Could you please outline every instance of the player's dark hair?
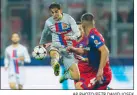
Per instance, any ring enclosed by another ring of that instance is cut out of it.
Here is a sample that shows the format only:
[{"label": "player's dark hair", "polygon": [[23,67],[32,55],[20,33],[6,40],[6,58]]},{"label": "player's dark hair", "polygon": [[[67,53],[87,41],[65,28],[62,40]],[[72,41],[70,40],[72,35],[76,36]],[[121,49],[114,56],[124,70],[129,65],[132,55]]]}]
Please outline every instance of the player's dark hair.
[{"label": "player's dark hair", "polygon": [[77,21],[76,24],[79,25],[82,23],[79,21]]},{"label": "player's dark hair", "polygon": [[15,34],[17,34],[20,38],[21,36],[21,34],[17,32],[13,32],[11,35],[11,37]]},{"label": "player's dark hair", "polygon": [[93,21],[94,19],[94,18],[93,14],[89,13],[86,13],[81,16],[81,21],[85,20],[86,21]]},{"label": "player's dark hair", "polygon": [[61,5],[57,3],[53,2],[55,3],[53,3],[49,6],[49,10],[53,9],[54,8],[61,9]]}]

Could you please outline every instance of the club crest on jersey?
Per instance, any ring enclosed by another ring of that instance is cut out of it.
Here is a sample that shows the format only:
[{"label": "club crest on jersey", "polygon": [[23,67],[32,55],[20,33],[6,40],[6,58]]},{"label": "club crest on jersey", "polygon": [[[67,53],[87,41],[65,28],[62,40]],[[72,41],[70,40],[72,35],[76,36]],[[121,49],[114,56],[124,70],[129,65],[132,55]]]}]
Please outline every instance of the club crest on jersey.
[{"label": "club crest on jersey", "polygon": [[98,42],[97,39],[96,41],[95,39],[94,42],[97,46]]},{"label": "club crest on jersey", "polygon": [[52,32],[56,32],[58,34],[62,34],[67,33],[73,30],[71,29],[70,25],[67,24],[62,22],[58,22],[60,23],[55,23],[55,27],[51,26],[53,27],[49,27],[52,28]]},{"label": "club crest on jersey", "polygon": [[62,24],[63,29],[66,29],[68,27],[67,24],[63,23]]}]

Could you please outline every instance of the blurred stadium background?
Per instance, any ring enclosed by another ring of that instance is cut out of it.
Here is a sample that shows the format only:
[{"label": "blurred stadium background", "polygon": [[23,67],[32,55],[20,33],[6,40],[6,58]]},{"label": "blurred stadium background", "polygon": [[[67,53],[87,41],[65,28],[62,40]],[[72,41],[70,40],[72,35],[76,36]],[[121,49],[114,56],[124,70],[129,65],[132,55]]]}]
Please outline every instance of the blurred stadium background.
[{"label": "blurred stadium background", "polygon": [[[28,49],[30,54],[35,46],[38,45],[41,34],[45,21],[50,15],[48,11],[48,6],[53,2],[57,2],[63,5],[63,11],[71,15],[76,21],[80,21],[80,17],[83,13],[87,12],[91,12],[95,15],[96,26],[103,35],[106,41],[106,45],[107,45],[110,51],[110,62],[113,74],[113,78],[109,86],[115,89],[134,89],[133,81],[134,82],[133,78],[134,64],[133,57],[134,59],[134,43],[133,45],[134,39],[134,28],[133,30],[134,24],[134,11],[133,0],[1,0],[0,26],[1,38],[1,65],[1,89],[9,89],[8,85],[7,72],[4,71],[3,64],[4,53],[5,47],[10,44],[10,34],[13,32],[21,32],[21,44],[25,45]],[[53,74],[52,68],[50,67],[48,58],[44,60],[40,61],[36,60],[32,58],[32,62],[29,64],[25,64],[24,71],[25,69],[25,84],[24,89],[74,89],[73,81],[69,80],[64,82],[62,85],[58,83],[59,77],[55,77]],[[63,68],[61,70],[63,73]],[[50,37],[46,39],[50,39]]]}]

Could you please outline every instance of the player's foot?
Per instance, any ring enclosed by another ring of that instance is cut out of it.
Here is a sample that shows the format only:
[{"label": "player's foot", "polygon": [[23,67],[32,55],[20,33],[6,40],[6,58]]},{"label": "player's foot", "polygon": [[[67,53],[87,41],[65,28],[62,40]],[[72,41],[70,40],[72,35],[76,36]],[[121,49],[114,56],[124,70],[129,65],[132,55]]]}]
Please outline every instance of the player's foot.
[{"label": "player's foot", "polygon": [[68,79],[67,75],[68,77],[68,74],[69,71],[68,70],[64,70],[64,73],[60,78],[59,82],[61,83]]},{"label": "player's foot", "polygon": [[19,90],[22,90],[23,89],[23,85],[19,84],[18,87]]},{"label": "player's foot", "polygon": [[59,76],[60,70],[60,65],[57,61],[56,63],[54,63],[53,69],[54,67],[54,72],[55,76]]},{"label": "player's foot", "polygon": [[64,75],[62,77],[61,75],[59,82],[61,83],[65,81],[66,80],[67,80]]}]

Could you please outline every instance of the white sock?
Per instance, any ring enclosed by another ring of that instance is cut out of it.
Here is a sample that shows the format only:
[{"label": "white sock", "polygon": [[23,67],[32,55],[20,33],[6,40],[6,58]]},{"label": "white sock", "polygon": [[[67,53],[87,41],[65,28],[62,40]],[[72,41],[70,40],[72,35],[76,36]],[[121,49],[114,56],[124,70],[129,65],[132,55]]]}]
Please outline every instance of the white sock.
[{"label": "white sock", "polygon": [[54,64],[58,62],[59,60],[55,58],[51,58],[51,65],[54,66]]}]

